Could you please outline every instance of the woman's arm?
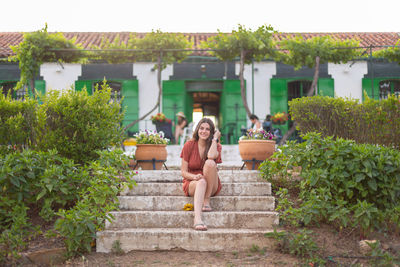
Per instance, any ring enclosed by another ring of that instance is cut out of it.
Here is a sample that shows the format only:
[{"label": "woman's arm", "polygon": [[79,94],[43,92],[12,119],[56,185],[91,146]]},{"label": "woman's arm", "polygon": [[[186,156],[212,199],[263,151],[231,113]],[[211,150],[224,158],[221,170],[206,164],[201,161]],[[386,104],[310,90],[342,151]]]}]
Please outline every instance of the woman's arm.
[{"label": "woman's arm", "polygon": [[219,140],[221,133],[220,134],[219,130],[216,130],[214,134],[210,148],[208,152],[207,157],[208,159],[212,159],[214,160],[218,158],[219,154],[218,150],[217,149],[217,144],[219,141]]},{"label": "woman's arm", "polygon": [[188,162],[183,159],[182,158],[181,170],[181,174],[185,179],[192,180],[197,181],[195,180],[199,180],[204,177],[203,176],[202,174],[193,174],[189,172],[188,171]]}]

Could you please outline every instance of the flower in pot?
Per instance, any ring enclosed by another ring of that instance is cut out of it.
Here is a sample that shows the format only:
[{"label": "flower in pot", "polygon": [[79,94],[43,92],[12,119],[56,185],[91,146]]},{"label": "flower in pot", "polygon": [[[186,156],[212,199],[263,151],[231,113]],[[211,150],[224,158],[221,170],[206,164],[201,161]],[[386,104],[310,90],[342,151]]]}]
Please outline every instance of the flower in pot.
[{"label": "flower in pot", "polygon": [[164,132],[165,136],[166,137],[174,143],[174,137],[172,133],[172,121],[165,116],[165,114],[161,113],[157,113],[156,115],[152,116],[151,115],[151,119],[152,123],[156,125],[156,130],[159,132]]},{"label": "flower in pot", "polygon": [[271,119],[273,124],[280,125],[284,124],[289,119],[288,114],[284,112],[279,112],[275,114],[271,117]]},{"label": "flower in pot", "polygon": [[167,146],[169,139],[164,137],[164,133],[162,132],[152,131],[146,130],[138,133],[134,136],[136,140],[136,149],[135,154],[136,160],[139,166],[144,170],[161,170],[163,164],[166,160],[167,156],[166,144]]},{"label": "flower in pot", "polygon": [[157,113],[156,115],[152,116],[151,115],[151,120],[154,124],[166,122],[170,124],[171,124],[171,120],[166,117],[165,114],[161,113]]},{"label": "flower in pot", "polygon": [[243,161],[245,162],[247,169],[252,170],[257,169],[261,162],[271,157],[275,151],[275,135],[261,128],[256,130],[252,129],[249,129],[246,134],[239,139],[239,151]]}]

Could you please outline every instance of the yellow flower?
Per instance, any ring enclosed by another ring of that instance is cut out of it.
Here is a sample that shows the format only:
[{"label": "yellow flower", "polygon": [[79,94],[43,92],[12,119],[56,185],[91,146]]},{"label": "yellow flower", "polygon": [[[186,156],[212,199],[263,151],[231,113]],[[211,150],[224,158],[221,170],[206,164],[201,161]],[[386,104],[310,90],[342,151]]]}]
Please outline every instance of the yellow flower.
[{"label": "yellow flower", "polygon": [[194,208],[193,204],[189,203],[187,203],[186,205],[185,203],[183,210],[188,211],[192,211]]},{"label": "yellow flower", "polygon": [[123,143],[124,146],[135,146],[137,144],[136,139],[132,138],[128,138],[130,139],[126,139]]}]

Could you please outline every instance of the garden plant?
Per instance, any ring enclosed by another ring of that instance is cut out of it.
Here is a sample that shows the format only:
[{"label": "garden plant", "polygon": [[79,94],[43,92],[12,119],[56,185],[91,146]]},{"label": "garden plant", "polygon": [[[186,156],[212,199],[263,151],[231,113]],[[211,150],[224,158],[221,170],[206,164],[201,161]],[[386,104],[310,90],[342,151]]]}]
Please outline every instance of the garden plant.
[{"label": "garden plant", "polygon": [[[272,183],[278,199],[277,209],[280,213],[280,221],[285,225],[291,227],[308,227],[326,224],[333,226],[339,233],[346,230],[359,232],[360,238],[367,238],[372,232],[377,231],[398,235],[400,231],[400,151],[396,149],[377,145],[359,144],[353,141],[340,138],[324,137],[319,133],[309,133],[304,136],[305,142],[301,143],[290,142],[274,155],[275,160],[263,162],[259,169],[263,177]],[[292,179],[290,170],[299,169],[301,180],[296,183]],[[290,237],[277,233],[269,236],[279,240]],[[295,202],[290,196],[288,188],[297,195]]]},{"label": "garden plant", "polygon": [[[49,238],[56,236],[65,243],[67,257],[90,251],[95,243],[96,232],[104,228],[105,220],[111,220],[110,211],[118,209],[118,194],[125,187],[134,185],[128,166],[128,159],[121,150],[113,148],[122,141],[122,130],[120,126],[123,114],[118,103],[111,102],[111,90],[105,86],[90,96],[84,91],[80,92],[66,91],[62,93],[51,93],[41,97],[42,105],[36,99],[28,98],[23,101],[14,100],[10,97],[0,96],[0,117],[2,121],[0,129],[0,224],[0,264],[16,264],[21,251],[25,249],[29,241],[39,235]],[[8,131],[16,134],[10,135]]]}]

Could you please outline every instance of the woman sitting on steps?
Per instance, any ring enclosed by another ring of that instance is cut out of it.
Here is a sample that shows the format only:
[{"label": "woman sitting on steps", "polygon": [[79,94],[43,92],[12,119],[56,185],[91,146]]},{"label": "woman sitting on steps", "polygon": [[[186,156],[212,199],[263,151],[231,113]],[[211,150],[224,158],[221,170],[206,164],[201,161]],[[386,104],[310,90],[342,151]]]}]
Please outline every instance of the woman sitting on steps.
[{"label": "woman sitting on steps", "polygon": [[218,174],[217,163],[221,163],[221,151],[222,147],[219,143],[219,139],[221,134],[215,127],[213,122],[207,118],[202,118],[196,127],[192,139],[185,143],[180,156],[182,158],[181,173],[183,177],[183,190],[186,196],[194,196],[194,230],[206,231],[207,227],[202,220],[201,213],[212,211],[210,204],[210,197],[218,194],[221,189],[221,183]]}]

